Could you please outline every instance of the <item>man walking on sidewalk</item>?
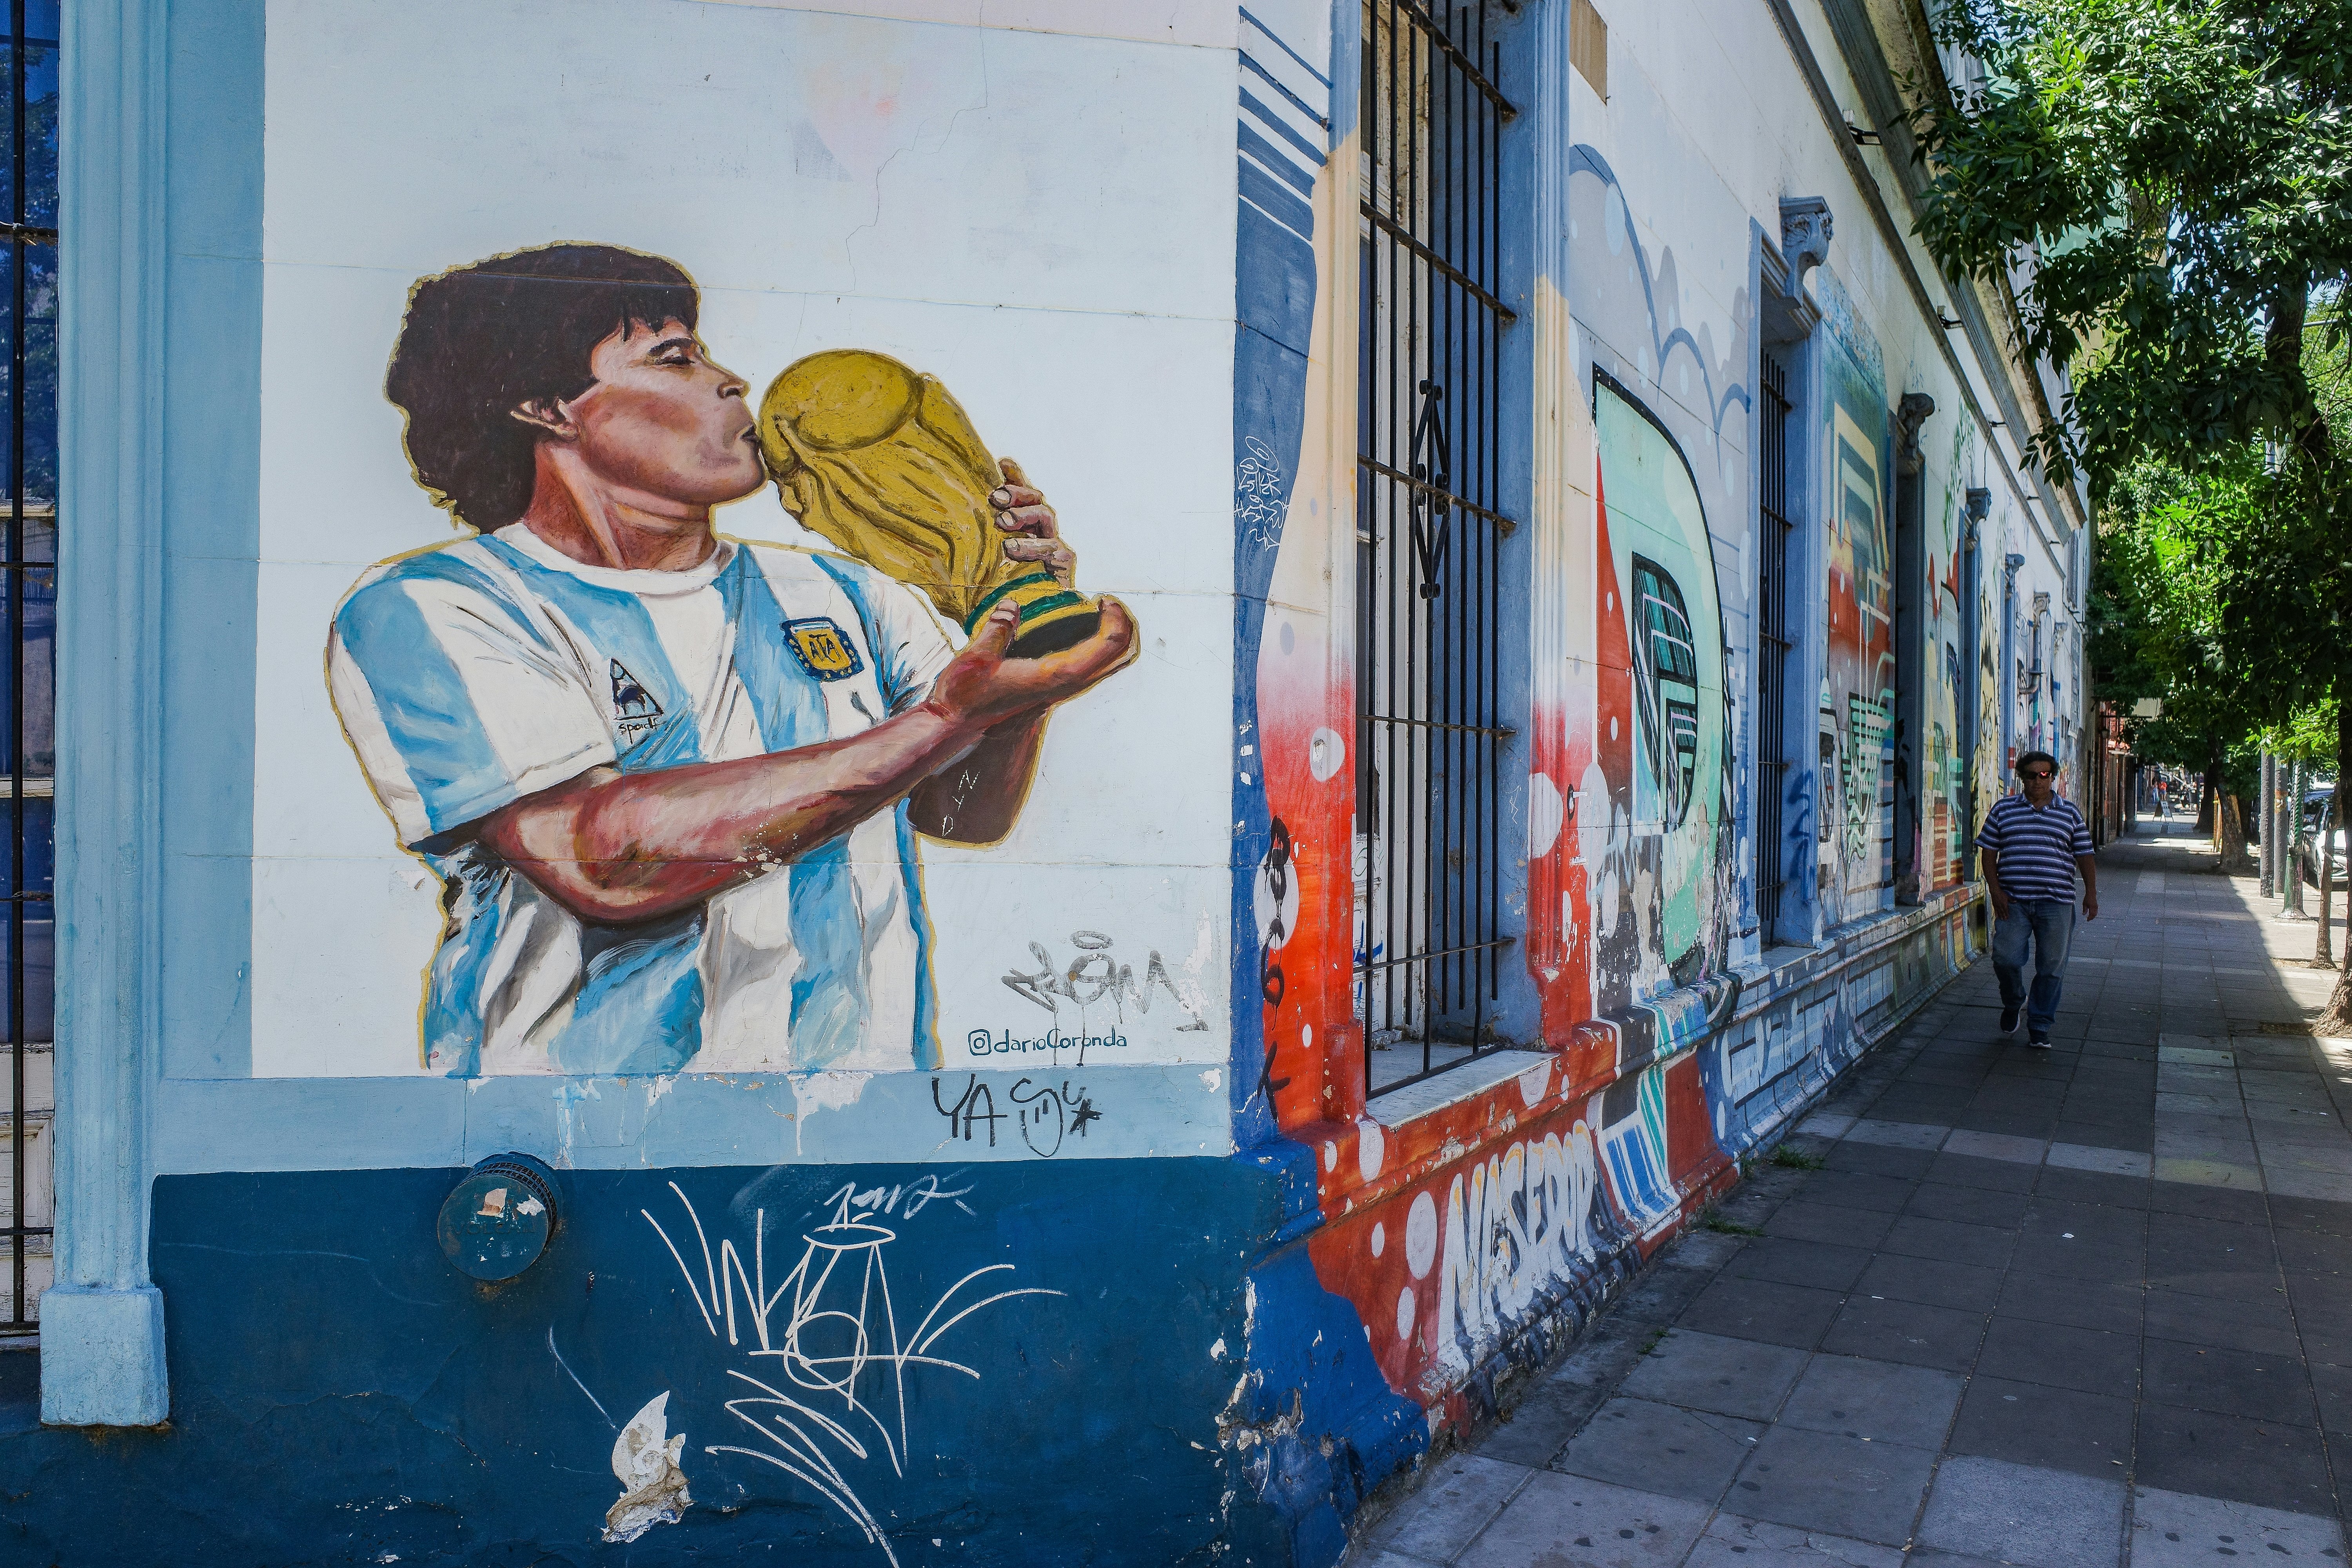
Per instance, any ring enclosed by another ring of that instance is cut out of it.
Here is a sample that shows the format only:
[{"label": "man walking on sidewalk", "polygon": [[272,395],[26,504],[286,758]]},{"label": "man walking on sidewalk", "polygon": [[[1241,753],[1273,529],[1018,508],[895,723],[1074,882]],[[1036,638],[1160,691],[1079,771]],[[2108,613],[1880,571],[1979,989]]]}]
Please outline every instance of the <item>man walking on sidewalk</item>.
[{"label": "man walking on sidewalk", "polygon": [[[1993,805],[1978,837],[1984,879],[1996,920],[1990,948],[2002,1001],[2000,1033],[2012,1036],[2024,1011],[2032,1049],[2048,1050],[2074,923],[2075,873],[2084,879],[2084,918],[2095,921],[2098,912],[2095,847],[2078,808],[2054,793],[2055,758],[2039,751],[2026,752],[2015,764],[2024,793],[2005,796]],[[2029,941],[2035,952],[2030,995],[2024,973]]]}]

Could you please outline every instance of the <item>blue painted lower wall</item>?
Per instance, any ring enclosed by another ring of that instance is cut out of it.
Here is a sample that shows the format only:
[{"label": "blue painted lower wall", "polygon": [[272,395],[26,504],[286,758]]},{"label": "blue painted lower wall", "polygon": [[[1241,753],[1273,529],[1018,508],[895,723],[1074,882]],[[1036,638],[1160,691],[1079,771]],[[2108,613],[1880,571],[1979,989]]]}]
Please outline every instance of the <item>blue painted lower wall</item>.
[{"label": "blue painted lower wall", "polygon": [[[433,1240],[436,1209],[463,1173],[445,1170],[166,1177],[154,1185],[153,1271],[167,1300],[173,1407],[165,1428],[97,1434],[32,1427],[0,1433],[0,1563],[122,1564],[744,1563],[1030,1564],[1290,1562],[1294,1528],[1334,1545],[1349,1461],[1308,1467],[1284,1452],[1273,1506],[1258,1500],[1292,1396],[1245,1370],[1252,1300],[1276,1338],[1328,1316],[1325,1362],[1359,1351],[1352,1374],[1384,1394],[1347,1310],[1317,1314],[1311,1270],[1276,1264],[1264,1290],[1245,1285],[1245,1238],[1276,1234],[1277,1182],[1244,1162],[1197,1158],[969,1169],[906,1166],[735,1168],[564,1173],[550,1253],[509,1285],[476,1286],[446,1263]],[[617,1432],[660,1395],[692,1501],[631,1543],[605,1542]],[[1253,1441],[1221,1440],[1220,1417],[1253,1426]]]}]

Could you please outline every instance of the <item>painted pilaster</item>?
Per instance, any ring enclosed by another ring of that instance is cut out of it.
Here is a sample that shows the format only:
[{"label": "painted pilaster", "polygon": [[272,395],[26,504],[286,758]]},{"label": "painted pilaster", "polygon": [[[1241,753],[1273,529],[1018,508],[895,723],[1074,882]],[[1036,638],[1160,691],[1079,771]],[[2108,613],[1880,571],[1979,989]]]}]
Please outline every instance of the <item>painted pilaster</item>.
[{"label": "painted pilaster", "polygon": [[168,1412],[162,1299],[148,1277],[149,1090],[154,1063],[155,919],[160,903],[159,747],[161,668],[163,156],[166,0],[87,0],[64,8],[61,85],[60,516],[58,755],[56,1280],[42,1302],[42,1417],[50,1424],[131,1426],[160,1423]]}]

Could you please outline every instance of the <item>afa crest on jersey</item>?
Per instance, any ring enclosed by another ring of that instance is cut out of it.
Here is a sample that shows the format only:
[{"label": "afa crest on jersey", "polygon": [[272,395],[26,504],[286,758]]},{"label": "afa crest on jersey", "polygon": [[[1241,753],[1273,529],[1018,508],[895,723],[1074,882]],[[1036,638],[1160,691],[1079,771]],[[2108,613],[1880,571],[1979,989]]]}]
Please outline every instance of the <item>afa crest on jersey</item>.
[{"label": "afa crest on jersey", "polygon": [[840,680],[858,674],[865,667],[856,647],[832,619],[821,616],[786,621],[785,627],[788,641],[801,665],[820,680]]}]

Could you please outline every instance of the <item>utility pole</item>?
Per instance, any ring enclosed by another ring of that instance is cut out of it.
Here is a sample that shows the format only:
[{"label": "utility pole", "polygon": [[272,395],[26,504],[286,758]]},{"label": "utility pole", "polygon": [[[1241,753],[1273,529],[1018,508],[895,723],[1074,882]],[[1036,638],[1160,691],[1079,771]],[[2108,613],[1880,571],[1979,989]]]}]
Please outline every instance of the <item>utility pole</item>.
[{"label": "utility pole", "polygon": [[2273,894],[2277,840],[2275,806],[2276,759],[2266,746],[2261,752],[2258,794],[2258,828],[2260,837],[2259,883],[2261,894],[2266,898]]},{"label": "utility pole", "polygon": [[2281,837],[2285,859],[2280,874],[2284,882],[2284,906],[2279,918],[2287,921],[2301,921],[2307,918],[2303,907],[2302,883],[2299,868],[2302,837],[2302,800],[2306,765],[2298,760],[2289,769],[2288,798],[2284,804],[2283,816],[2286,826]]}]

